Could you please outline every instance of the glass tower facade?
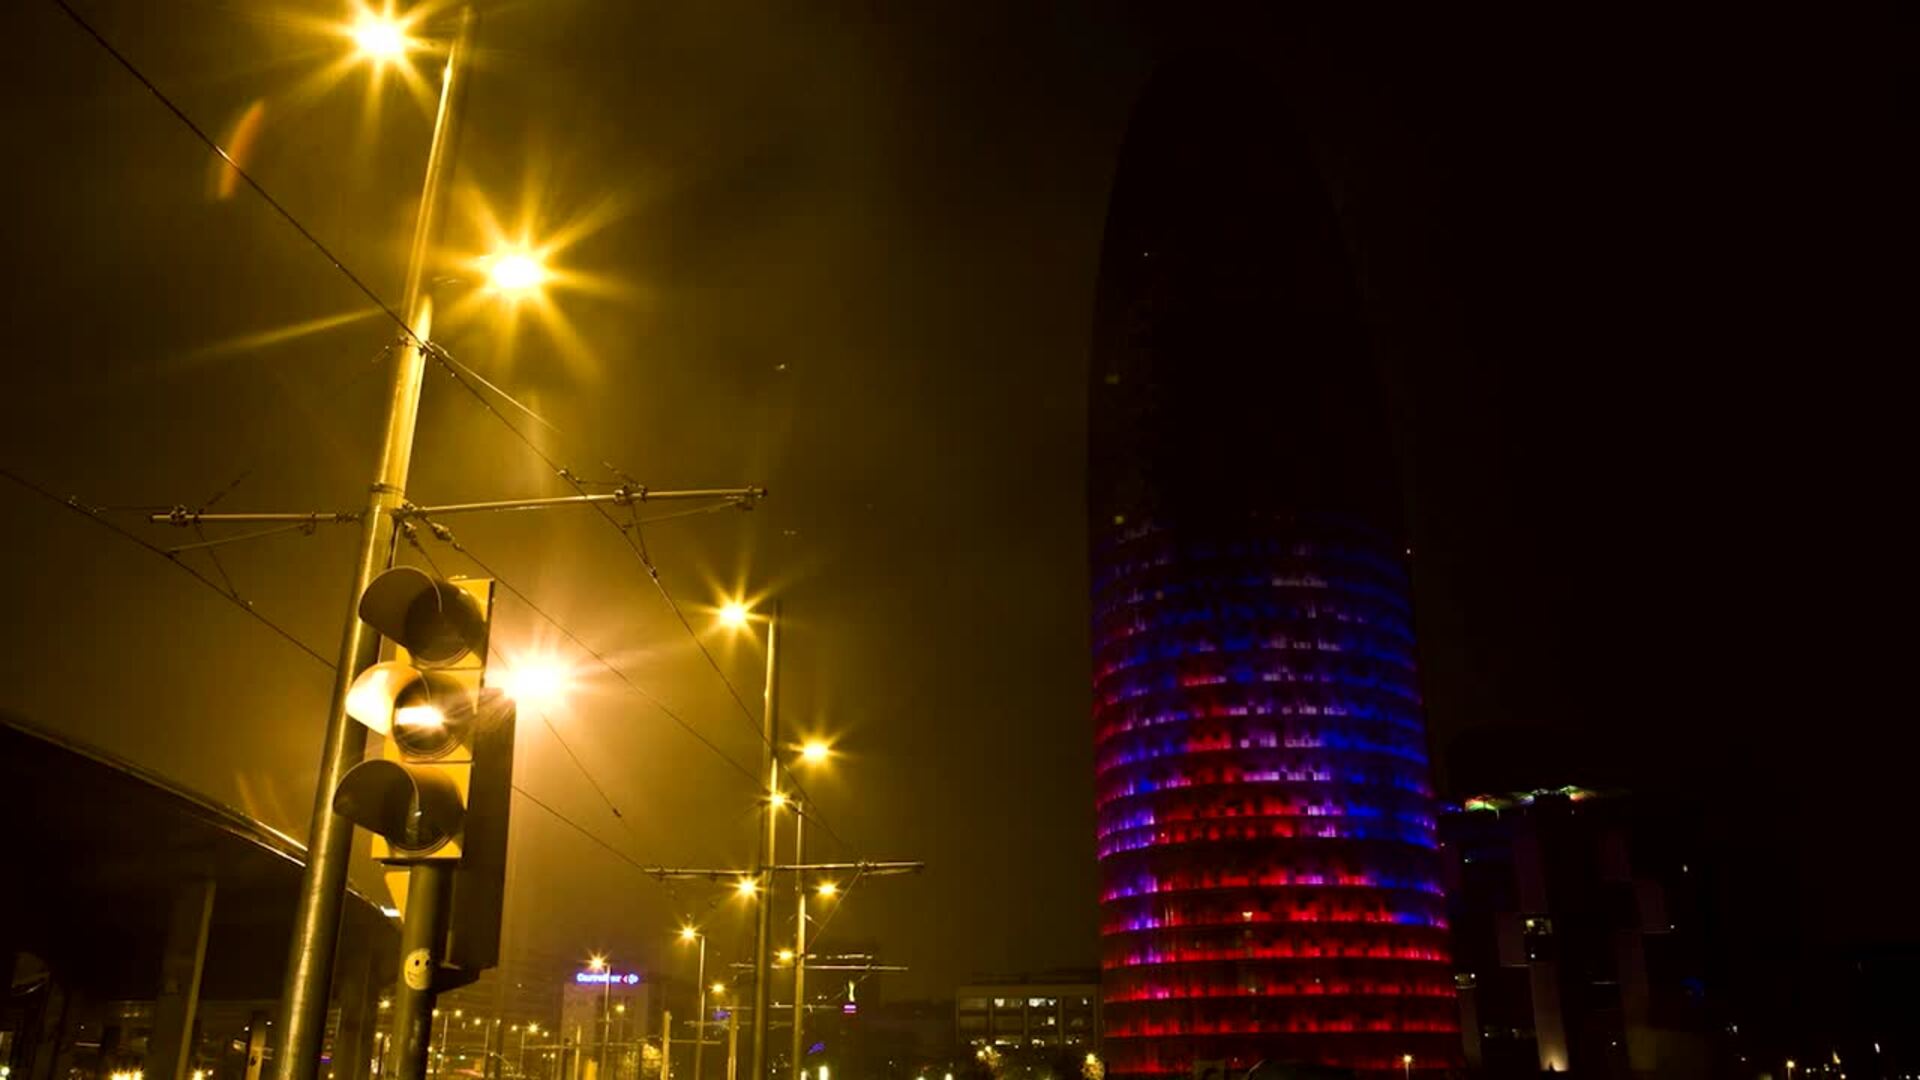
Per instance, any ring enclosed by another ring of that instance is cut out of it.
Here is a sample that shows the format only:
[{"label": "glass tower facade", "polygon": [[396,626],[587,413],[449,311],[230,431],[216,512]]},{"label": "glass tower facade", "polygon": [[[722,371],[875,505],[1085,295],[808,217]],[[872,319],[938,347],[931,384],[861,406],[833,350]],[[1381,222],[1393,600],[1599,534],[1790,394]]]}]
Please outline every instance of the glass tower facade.
[{"label": "glass tower facade", "polygon": [[1460,1062],[1458,1024],[1415,658],[1406,552],[1395,536],[1399,500],[1382,392],[1333,205],[1300,141],[1286,137],[1271,93],[1255,79],[1199,66],[1161,72],[1135,111],[1115,182],[1096,306],[1091,397],[1090,477],[1093,694],[1105,1040],[1108,1069],[1117,1076],[1187,1075],[1201,1062],[1243,1070],[1262,1061],[1324,1064],[1378,1075],[1435,1074]]}]

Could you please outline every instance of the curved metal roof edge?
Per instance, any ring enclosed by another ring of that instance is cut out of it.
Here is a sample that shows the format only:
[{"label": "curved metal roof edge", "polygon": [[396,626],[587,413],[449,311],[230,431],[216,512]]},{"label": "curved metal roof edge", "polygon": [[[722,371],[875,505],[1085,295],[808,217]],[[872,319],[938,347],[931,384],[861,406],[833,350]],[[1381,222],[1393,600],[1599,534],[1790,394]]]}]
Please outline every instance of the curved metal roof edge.
[{"label": "curved metal roof edge", "polygon": [[[249,841],[297,866],[306,866],[306,845],[290,835],[254,819],[242,811],[181,785],[161,774],[97,746],[54,731],[9,712],[0,711],[0,725],[140,781],[183,802],[189,811],[209,824],[243,840]],[[378,914],[385,915],[385,907],[348,882],[347,892]]]}]

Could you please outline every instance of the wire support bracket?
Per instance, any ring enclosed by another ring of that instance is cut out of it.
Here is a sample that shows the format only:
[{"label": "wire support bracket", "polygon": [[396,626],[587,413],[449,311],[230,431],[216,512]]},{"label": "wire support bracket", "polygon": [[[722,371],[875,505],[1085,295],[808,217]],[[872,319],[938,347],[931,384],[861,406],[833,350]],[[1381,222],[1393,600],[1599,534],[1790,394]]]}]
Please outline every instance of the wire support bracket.
[{"label": "wire support bracket", "polygon": [[[625,484],[609,493],[446,504],[425,507],[407,502],[392,512],[401,520],[417,520],[458,514],[553,509],[611,504],[625,506],[664,501],[711,500],[731,504],[744,511],[754,509],[760,499],[767,497],[767,488],[759,486],[665,490],[650,490],[643,485]],[[166,512],[148,514],[148,522],[179,527],[242,524],[302,524],[314,527],[325,524],[357,524],[361,519],[361,511],[262,512],[210,512],[177,505]]]},{"label": "wire support bracket", "polygon": [[[852,861],[791,864],[775,864],[765,868],[772,873],[816,872],[850,872],[863,876],[874,876],[921,873],[927,865],[922,861]],[[728,881],[754,877],[757,872],[750,868],[686,868],[652,866],[643,868],[643,872],[658,879]]]}]

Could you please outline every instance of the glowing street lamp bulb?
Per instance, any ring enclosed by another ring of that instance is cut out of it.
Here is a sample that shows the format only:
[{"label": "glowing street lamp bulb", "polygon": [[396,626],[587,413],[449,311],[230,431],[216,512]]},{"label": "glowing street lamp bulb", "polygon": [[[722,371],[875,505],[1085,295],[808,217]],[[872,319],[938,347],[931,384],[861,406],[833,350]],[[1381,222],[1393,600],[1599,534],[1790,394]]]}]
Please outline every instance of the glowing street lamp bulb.
[{"label": "glowing street lamp bulb", "polygon": [[727,991],[727,987],[725,983],[721,982],[716,982],[711,985],[710,992],[716,995],[724,995]]},{"label": "glowing street lamp bulb", "polygon": [[737,891],[740,896],[747,897],[754,896],[757,892],[757,884],[755,880],[751,878],[741,878],[737,885]]},{"label": "glowing street lamp bulb", "polygon": [[595,954],[589,958],[589,970],[596,972],[605,970],[607,963],[605,955]]},{"label": "glowing street lamp bulb", "polygon": [[361,55],[380,62],[399,60],[408,50],[410,43],[404,24],[394,18],[375,15],[364,12],[349,33]]},{"label": "glowing street lamp bulb", "polygon": [[518,704],[541,711],[554,708],[563,703],[569,684],[567,667],[559,662],[547,660],[529,660],[511,665],[499,678],[499,688]]},{"label": "glowing street lamp bulb", "polygon": [[795,957],[795,953],[793,949],[787,948],[778,951],[777,956],[779,962],[785,964],[792,963]]},{"label": "glowing street lamp bulb", "polygon": [[680,929],[679,936],[682,941],[693,941],[698,937],[698,933],[694,927],[690,926],[685,926]]},{"label": "glowing street lamp bulb", "polygon": [[776,809],[784,808],[788,804],[789,797],[783,792],[775,791],[769,798],[771,805]]},{"label": "glowing street lamp bulb", "polygon": [[741,629],[747,627],[750,617],[750,610],[744,603],[737,601],[729,601],[720,608],[718,615],[719,621],[725,626],[732,629]]},{"label": "glowing street lamp bulb", "polygon": [[814,740],[805,743],[802,749],[802,757],[804,761],[815,764],[823,762],[830,756],[830,747],[823,741]]},{"label": "glowing street lamp bulb", "polygon": [[836,883],[830,882],[822,882],[817,888],[817,894],[823,898],[831,898],[837,895],[838,891],[838,887]]},{"label": "glowing street lamp bulb", "polygon": [[509,294],[525,293],[537,288],[547,280],[548,272],[536,254],[522,250],[503,252],[494,256],[490,262],[487,269],[490,285],[498,292]]}]

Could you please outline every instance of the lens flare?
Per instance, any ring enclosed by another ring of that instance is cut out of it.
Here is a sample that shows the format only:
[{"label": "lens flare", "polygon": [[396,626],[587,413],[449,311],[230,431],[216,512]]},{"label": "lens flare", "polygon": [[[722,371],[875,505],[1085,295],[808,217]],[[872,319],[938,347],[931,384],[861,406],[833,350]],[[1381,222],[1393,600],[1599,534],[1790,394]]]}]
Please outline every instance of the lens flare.
[{"label": "lens flare", "polygon": [[494,679],[495,685],[518,705],[538,711],[549,711],[565,705],[572,686],[571,666],[558,658],[534,656],[509,661]]}]

